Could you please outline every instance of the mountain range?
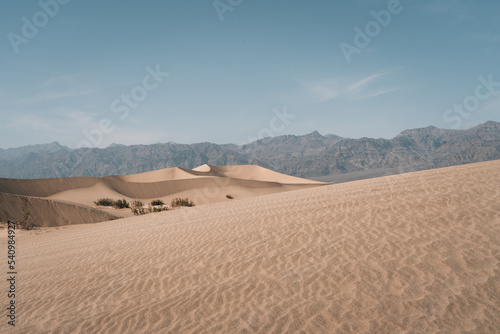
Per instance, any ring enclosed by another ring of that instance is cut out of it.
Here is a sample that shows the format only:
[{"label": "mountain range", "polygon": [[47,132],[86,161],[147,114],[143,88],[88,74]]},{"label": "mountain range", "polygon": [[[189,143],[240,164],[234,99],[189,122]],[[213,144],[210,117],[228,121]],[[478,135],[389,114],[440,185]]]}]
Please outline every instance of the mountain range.
[{"label": "mountain range", "polygon": [[321,135],[317,131],[303,136],[289,135],[265,138],[245,145],[202,143],[191,144],[165,143],[126,146],[115,143],[104,149],[96,148],[72,149],[55,142],[49,144],[33,145],[8,149],[0,149],[0,177],[30,179],[63,177],[119,175],[135,174],[170,167],[181,167],[190,169],[204,164],[217,165],[232,165],[255,164],[285,174],[325,181],[339,182],[357,179],[485,161],[500,159],[500,123],[490,121],[466,130],[441,129],[431,126],[424,128],[405,130],[392,139],[374,138],[345,138],[334,135]]}]

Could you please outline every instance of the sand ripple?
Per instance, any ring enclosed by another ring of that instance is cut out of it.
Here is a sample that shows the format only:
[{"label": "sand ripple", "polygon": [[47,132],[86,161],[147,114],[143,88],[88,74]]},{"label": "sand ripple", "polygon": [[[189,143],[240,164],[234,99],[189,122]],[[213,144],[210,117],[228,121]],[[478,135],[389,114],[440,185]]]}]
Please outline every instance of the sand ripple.
[{"label": "sand ripple", "polygon": [[[61,229],[50,229],[45,233],[24,233],[19,236],[19,322],[16,333],[499,333],[500,326],[500,161],[495,161],[294,191],[196,207],[97,224],[73,226]],[[0,331],[5,333],[5,321],[1,320]]]}]

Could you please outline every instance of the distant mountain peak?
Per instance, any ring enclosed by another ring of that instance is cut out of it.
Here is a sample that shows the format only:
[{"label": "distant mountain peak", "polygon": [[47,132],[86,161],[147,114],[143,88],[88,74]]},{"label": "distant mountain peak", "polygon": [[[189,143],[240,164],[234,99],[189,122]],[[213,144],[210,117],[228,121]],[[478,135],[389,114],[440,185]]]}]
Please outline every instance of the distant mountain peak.
[{"label": "distant mountain peak", "polygon": [[323,138],[323,137],[319,132],[315,130],[315,131],[309,134],[305,135],[306,137],[313,138]]},{"label": "distant mountain peak", "polygon": [[475,127],[478,128],[485,127],[489,127],[493,126],[496,127],[500,127],[500,123],[498,122],[492,121],[488,121],[484,123],[477,126]]},{"label": "distant mountain peak", "polygon": [[107,148],[118,147],[123,147],[127,146],[123,144],[113,143],[109,145],[108,144]]},{"label": "distant mountain peak", "polygon": [[424,135],[428,134],[437,135],[443,133],[447,131],[454,131],[452,130],[441,129],[433,126],[427,126],[429,127],[422,128],[418,128],[405,130],[399,133],[396,137],[408,136],[417,135]]},{"label": "distant mountain peak", "polygon": [[23,149],[27,150],[31,149],[38,150],[36,149],[56,148],[68,148],[68,147],[61,145],[58,141],[54,141],[49,143],[39,144],[27,145],[13,148],[9,148],[5,150],[16,150]]}]

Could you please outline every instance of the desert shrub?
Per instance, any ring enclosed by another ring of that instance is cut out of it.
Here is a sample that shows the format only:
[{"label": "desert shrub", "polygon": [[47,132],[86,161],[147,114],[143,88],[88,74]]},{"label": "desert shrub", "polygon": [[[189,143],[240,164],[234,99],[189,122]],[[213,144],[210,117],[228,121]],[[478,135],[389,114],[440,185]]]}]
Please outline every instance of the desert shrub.
[{"label": "desert shrub", "polygon": [[153,212],[157,212],[168,211],[168,208],[166,207],[154,207],[153,210]]},{"label": "desert shrub", "polygon": [[102,198],[93,202],[97,205],[104,206],[112,206],[116,203],[111,199],[107,198]]},{"label": "desert shrub", "polygon": [[162,211],[166,211],[169,209],[166,207],[147,207],[146,209],[142,207],[140,208],[133,208],[131,209],[134,215],[143,215],[151,213],[162,212]]},{"label": "desert shrub", "polygon": [[97,205],[104,206],[112,206],[116,208],[129,208],[130,206],[129,202],[125,199],[114,200],[109,198],[102,198],[93,202]]},{"label": "desert shrub", "polygon": [[153,200],[150,204],[153,206],[154,206],[164,205],[164,202],[160,199],[155,199],[157,200]]},{"label": "desert shrub", "polygon": [[114,201],[114,207],[117,208],[121,209],[122,208],[128,208],[130,207],[128,202],[124,199]]},{"label": "desert shrub", "polygon": [[136,200],[135,199],[132,203],[132,206],[135,208],[139,208],[143,207],[144,203],[143,205],[143,202]]},{"label": "desert shrub", "polygon": [[182,206],[191,207],[196,205],[192,202],[192,201],[187,198],[183,199],[184,198],[174,198],[173,200],[172,198],[171,205],[173,207],[178,207]]},{"label": "desert shrub", "polygon": [[226,198],[231,199],[235,198],[231,195],[227,194],[226,197]]},{"label": "desert shrub", "polygon": [[131,209],[134,215],[142,215],[146,214],[146,212],[144,208],[140,207],[141,208],[133,208]]}]

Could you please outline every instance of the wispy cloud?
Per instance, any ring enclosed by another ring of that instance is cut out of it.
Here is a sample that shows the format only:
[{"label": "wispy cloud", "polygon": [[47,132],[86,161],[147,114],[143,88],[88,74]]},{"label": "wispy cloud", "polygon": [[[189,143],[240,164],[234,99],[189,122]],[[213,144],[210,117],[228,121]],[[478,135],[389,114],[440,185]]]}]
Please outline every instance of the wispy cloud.
[{"label": "wispy cloud", "polygon": [[90,87],[79,82],[79,75],[70,76],[68,75],[64,75],[60,76],[54,76],[22,91],[13,92],[5,97],[2,102],[5,103],[18,106],[37,106],[41,103],[48,102],[52,102],[68,98],[84,96],[95,93],[99,90],[94,87]]},{"label": "wispy cloud", "polygon": [[57,91],[50,91],[36,95],[27,97],[21,97],[10,101],[11,104],[25,106],[36,105],[40,103],[53,101],[68,98],[82,96],[91,94],[97,92],[97,90],[82,90],[81,91],[77,90]]},{"label": "wispy cloud", "polygon": [[69,132],[74,133],[84,127],[97,127],[98,123],[95,119],[97,114],[80,111],[75,109],[59,108],[48,113],[42,114],[35,112],[31,112],[21,115],[17,115],[14,113],[11,115],[6,115],[3,123],[6,127],[18,130],[19,132],[23,133],[27,131],[45,131],[53,133],[64,133]]},{"label": "wispy cloud", "polygon": [[343,98],[359,100],[367,99],[386,94],[399,90],[401,88],[393,87],[380,87],[378,80],[390,74],[390,72],[383,72],[370,75],[366,77],[354,79],[352,78],[339,78],[322,80],[317,82],[308,82],[297,79],[303,87],[303,92],[317,102],[323,102],[339,98]]},{"label": "wispy cloud", "polygon": [[372,82],[379,78],[388,74],[390,73],[381,73],[377,74],[371,75],[356,82],[347,88],[347,91],[356,94],[360,92],[368,85]]},{"label": "wispy cloud", "polygon": [[[2,102],[18,106],[31,106],[46,102],[55,102],[59,100],[75,97],[79,97],[96,93],[110,87],[128,86],[142,83],[142,80],[137,81],[121,82],[104,86],[90,85],[82,83],[85,79],[80,75],[77,74],[73,75],[62,75],[52,77],[22,91],[14,92],[8,95],[5,92],[4,101]],[[0,91],[0,96],[2,96],[2,91]]]},{"label": "wispy cloud", "polygon": [[57,86],[64,85],[75,85],[76,83],[76,76],[66,75],[58,75],[60,76],[55,76],[45,80],[40,83],[32,88],[33,89],[38,89]]}]

